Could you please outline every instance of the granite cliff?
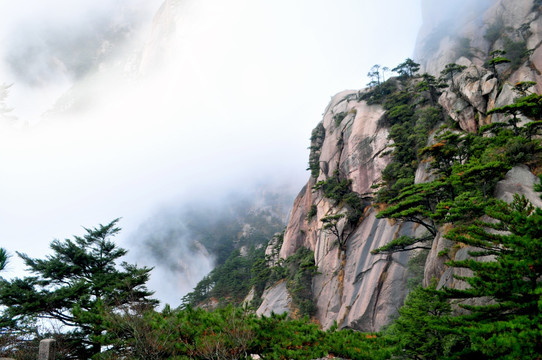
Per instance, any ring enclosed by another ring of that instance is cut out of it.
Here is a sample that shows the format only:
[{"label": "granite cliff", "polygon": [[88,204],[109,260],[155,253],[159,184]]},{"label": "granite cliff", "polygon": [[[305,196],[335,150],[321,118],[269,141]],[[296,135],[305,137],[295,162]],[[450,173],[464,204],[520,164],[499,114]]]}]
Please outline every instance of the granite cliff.
[{"label": "granite cliff", "polygon": [[[408,264],[415,252],[402,252],[386,255],[374,255],[370,252],[403,235],[416,235],[424,230],[412,222],[393,222],[375,217],[380,210],[371,205],[372,185],[381,182],[381,172],[391,160],[387,150],[392,143],[389,137],[389,130],[382,121],[385,110],[379,105],[369,105],[362,99],[364,90],[341,92],[333,97],[312,137],[310,162],[313,175],[296,198],[279,253],[280,258],[286,259],[303,246],[313,251],[318,271],[312,282],[312,294],[317,308],[316,317],[324,329],[336,322],[340,326],[367,331],[378,331],[396,315],[408,292],[407,281],[413,276]],[[542,91],[542,19],[539,1],[525,0],[515,1],[497,0],[479,2],[475,5],[467,1],[453,2],[453,20],[430,1],[423,1],[424,25],[420,31],[415,56],[423,72],[438,76],[447,64],[453,63],[466,67],[460,73],[452,75],[452,85],[443,91],[438,100],[444,112],[465,131],[476,132],[481,126],[502,121],[504,116],[497,114],[487,115],[491,109],[511,103],[516,95],[511,89],[519,81],[537,81],[536,92]],[[338,175],[350,181],[352,191],[358,194],[364,206],[362,216],[354,223],[338,215],[347,213],[349,205],[326,197],[316,184]],[[525,166],[515,166],[497,186],[495,196],[508,201],[513,193],[524,193],[535,205],[541,206],[542,202],[532,189],[538,178]],[[435,277],[441,281],[439,285],[458,286],[452,277],[453,271],[444,265],[444,259],[438,256],[439,252],[450,245],[439,230],[432,242],[432,248],[423,267],[425,284]],[[265,290],[262,304],[258,310],[260,314],[295,310],[283,281]],[[491,59],[490,52],[504,49],[518,60],[491,68],[484,65]],[[427,181],[431,175],[423,162],[416,171],[416,183]],[[456,259],[466,258],[468,249],[463,248],[454,255]],[[336,216],[332,227],[326,226],[322,219]]]}]

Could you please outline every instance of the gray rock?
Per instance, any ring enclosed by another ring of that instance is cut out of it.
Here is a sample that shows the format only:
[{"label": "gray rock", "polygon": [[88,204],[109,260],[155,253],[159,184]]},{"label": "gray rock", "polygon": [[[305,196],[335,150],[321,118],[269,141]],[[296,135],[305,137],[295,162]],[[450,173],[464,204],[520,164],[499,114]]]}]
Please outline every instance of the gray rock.
[{"label": "gray rock", "polygon": [[423,285],[428,286],[433,279],[441,279],[442,276],[447,269],[445,262],[451,259],[446,255],[439,256],[439,254],[447,249],[451,249],[454,244],[452,241],[445,239],[442,235],[445,231],[445,230],[438,233],[436,237],[433,241],[432,246],[427,258],[424,271],[424,276]]},{"label": "gray rock", "polygon": [[542,207],[542,200],[540,197],[540,193],[534,191],[534,184],[540,184],[540,179],[531,172],[526,165],[518,165],[507,172],[505,179],[498,182],[495,191],[495,197],[510,203],[513,199],[514,194],[525,195],[527,199],[537,207]]},{"label": "gray rock", "polygon": [[282,281],[265,290],[262,296],[263,300],[262,304],[260,306],[256,311],[257,315],[269,316],[273,313],[277,314],[288,313],[290,312],[291,301],[291,297],[288,293],[285,281]]}]

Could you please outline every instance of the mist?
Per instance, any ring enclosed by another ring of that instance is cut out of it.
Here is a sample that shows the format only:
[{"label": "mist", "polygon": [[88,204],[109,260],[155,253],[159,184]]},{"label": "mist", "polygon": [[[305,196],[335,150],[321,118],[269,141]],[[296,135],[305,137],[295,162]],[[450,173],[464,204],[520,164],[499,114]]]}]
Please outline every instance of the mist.
[{"label": "mist", "polygon": [[[0,25],[0,83],[13,84],[5,101],[17,119],[3,119],[0,128],[0,162],[3,178],[0,194],[0,246],[38,258],[47,255],[49,242],[83,233],[81,226],[90,227],[121,217],[119,243],[129,250],[130,261],[154,267],[152,285],[160,299],[174,303],[214,266],[215,257],[192,246],[193,231],[183,224],[186,208],[222,209],[267,187],[283,193],[290,202],[308,178],[307,165],[310,132],[319,121],[331,95],[346,89],[360,89],[368,82],[366,74],[374,63],[393,67],[411,55],[421,21],[419,1],[405,2],[390,0],[372,3],[349,0],[335,1],[259,1],[247,0],[171,1],[159,12],[161,1],[51,1],[46,4],[37,0],[18,4],[0,3],[6,22]],[[158,249],[171,249],[167,263],[151,251],[142,251],[152,234]],[[4,276],[23,276],[19,260],[14,255]]]}]

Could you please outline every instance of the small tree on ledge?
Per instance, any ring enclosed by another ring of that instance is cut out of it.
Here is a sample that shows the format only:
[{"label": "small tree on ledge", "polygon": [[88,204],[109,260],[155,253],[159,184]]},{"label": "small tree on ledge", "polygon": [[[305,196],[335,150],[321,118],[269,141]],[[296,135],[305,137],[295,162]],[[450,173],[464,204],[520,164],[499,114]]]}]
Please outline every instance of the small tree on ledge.
[{"label": "small tree on ledge", "polygon": [[338,228],[338,224],[340,220],[346,217],[346,214],[342,213],[341,214],[329,215],[321,219],[323,225],[322,230],[329,230],[332,234],[336,236],[340,250],[345,251],[346,249],[346,244],[347,236],[345,236],[344,232]]}]

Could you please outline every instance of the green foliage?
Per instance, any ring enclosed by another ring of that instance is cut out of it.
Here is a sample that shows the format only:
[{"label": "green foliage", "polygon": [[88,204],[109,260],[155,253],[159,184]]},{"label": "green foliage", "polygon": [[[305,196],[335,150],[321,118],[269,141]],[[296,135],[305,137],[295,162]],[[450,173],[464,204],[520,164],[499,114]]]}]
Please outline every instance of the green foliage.
[{"label": "green foliage", "polygon": [[428,236],[421,238],[417,238],[409,236],[403,235],[405,236],[400,236],[381,247],[371,251],[372,254],[389,253],[399,252],[404,251],[411,251],[416,249],[429,250],[432,248],[430,246],[426,245],[428,241],[432,240],[433,236]]},{"label": "green foliage", "polygon": [[336,126],[339,126],[344,119],[348,114],[345,112],[340,112],[336,114],[333,117]]},{"label": "green foliage", "polygon": [[310,222],[317,214],[317,205],[313,204],[312,204],[307,215],[307,220]]},{"label": "green foliage", "polygon": [[377,86],[381,84],[383,78],[383,74],[381,74],[381,66],[377,64],[375,64],[368,73],[367,76],[372,80],[367,84],[370,88],[371,87]]},{"label": "green foliage", "polygon": [[376,216],[379,218],[387,218],[399,220],[405,222],[413,222],[423,226],[428,230],[431,235],[435,236],[437,231],[433,218],[437,205],[440,201],[448,199],[450,196],[448,187],[446,183],[442,181],[431,181],[433,182],[422,183],[411,185],[402,189],[400,195],[390,200],[390,206],[382,211]]},{"label": "green foliage", "polygon": [[502,84],[501,83],[501,79],[500,74],[498,70],[498,65],[507,64],[513,62],[509,59],[503,56],[503,55],[507,54],[505,50],[495,50],[490,53],[491,58],[488,62],[487,65],[490,69],[491,68],[497,79],[498,88],[500,89]]},{"label": "green foliage", "polygon": [[306,318],[294,320],[283,315],[272,314],[268,317],[260,317],[232,306],[211,311],[191,308],[173,310],[167,307],[161,312],[145,310],[136,314],[124,313],[109,313],[107,317],[108,333],[112,335],[109,339],[109,349],[95,358],[101,360],[122,358],[129,359],[250,359],[251,353],[265,359],[311,359],[335,356],[352,359],[388,359],[390,354],[377,334],[365,334],[349,330],[338,330],[334,327],[327,331],[321,331],[317,324],[309,322]]},{"label": "green foliage", "polygon": [[73,241],[68,239],[64,241],[55,240],[50,244],[54,255],[49,255],[44,259],[34,259],[24,254],[18,253],[34,276],[21,279],[17,278],[10,281],[2,279],[0,289],[0,303],[5,307],[4,316],[22,324],[29,319],[39,318],[55,320],[72,328],[69,332],[74,342],[72,356],[79,358],[89,358],[101,350],[100,338],[104,330],[102,314],[104,308],[116,309],[124,306],[151,305],[158,303],[148,297],[153,294],[145,288],[145,284],[148,280],[151,269],[138,267],[124,262],[118,267],[117,260],[126,254],[126,250],[118,247],[109,239],[121,230],[116,226],[118,219],[108,224],[91,229],[85,229],[87,233],[83,237],[75,236]]},{"label": "green foliage", "polygon": [[253,247],[248,249],[247,255],[242,255],[239,250],[234,250],[223,264],[216,267],[196,285],[192,292],[185,295],[182,299],[183,306],[197,306],[213,298],[219,300],[225,304],[232,304],[236,305],[240,304],[254,285],[258,295],[261,295],[266,285],[267,279],[270,275],[270,271],[266,264],[265,251],[264,246],[257,249]]},{"label": "green foliage", "polygon": [[494,58],[493,58],[488,62],[489,66],[494,67],[495,67],[498,65],[511,62],[512,61],[504,57],[496,57]]},{"label": "green foliage", "polygon": [[[538,119],[542,118],[542,95],[535,94],[531,94],[515,99],[512,104],[507,105],[489,110],[488,114],[497,113],[512,116],[508,121],[506,125],[493,125],[486,128],[492,130],[496,127],[503,127],[508,126],[512,127],[515,135],[518,136],[523,136],[525,141],[530,142],[533,136],[538,134],[540,127],[540,123],[536,121],[528,124],[522,128],[518,127],[519,121],[518,117],[520,114],[529,118],[538,120]],[[528,145],[530,149],[525,149],[526,151],[530,151],[532,156],[538,152],[537,146],[532,143]],[[516,143],[522,143],[519,139]]]},{"label": "green foliage", "polygon": [[423,104],[426,100],[430,100],[430,105],[434,108],[438,102],[438,98],[441,94],[441,89],[442,89],[448,86],[443,83],[430,74],[424,73],[421,80],[415,85],[415,91],[419,94],[418,99],[420,99]]},{"label": "green foliage", "polygon": [[323,224],[322,229],[330,231],[334,235],[336,236],[339,247],[341,251],[346,251],[346,241],[348,237],[339,229],[338,224],[340,220],[346,217],[346,214],[342,213],[337,214],[324,216],[321,220]]},{"label": "green foliage", "polygon": [[493,109],[491,112],[506,113],[513,114],[518,112],[527,117],[534,120],[538,120],[542,119],[542,95],[534,94],[528,95],[514,100],[513,104],[503,106],[503,107]]},{"label": "green foliage", "polygon": [[431,104],[435,104],[441,87],[432,75],[424,74],[419,82],[413,86],[407,81],[405,89],[398,90],[386,97],[382,104],[386,110],[384,124],[390,126],[389,137],[393,141],[392,150],[392,160],[382,172],[382,183],[377,195],[377,202],[386,202],[398,195],[402,189],[413,184],[414,174],[420,159],[417,152],[426,144],[430,130],[441,120],[441,112],[439,108],[432,106],[428,106],[424,104],[428,99]]},{"label": "green foliage", "polygon": [[261,258],[261,256],[255,255],[256,250],[261,254],[264,248],[258,250],[250,249],[248,255],[242,255],[239,250],[235,250],[221,267],[220,272],[214,279],[214,285],[211,291],[211,297],[218,299],[224,299],[227,303],[231,301],[235,303],[240,302],[248,293],[250,289],[251,279],[251,270],[256,259]]},{"label": "green foliage", "polygon": [[402,359],[438,359],[450,354],[450,345],[454,340],[454,335],[446,331],[447,323],[447,318],[451,313],[451,307],[443,293],[436,290],[436,280],[427,288],[418,287],[408,295],[404,305],[399,311],[399,318],[386,330],[385,335],[389,342],[393,343],[393,354]]},{"label": "green foliage", "polygon": [[351,359],[368,360],[366,359],[382,360],[391,358],[391,352],[389,348],[384,342],[380,334],[362,334],[356,331],[349,329],[337,330],[336,327],[333,327],[326,332],[324,344],[329,355],[342,358]]},{"label": "green foliage", "polygon": [[326,180],[320,181],[313,186],[313,190],[317,191],[321,190],[326,198],[332,199],[338,204],[343,203],[347,205],[348,209],[346,217],[351,224],[356,224],[361,217],[366,206],[363,200],[359,194],[351,190],[352,179],[341,179],[341,178],[337,169],[332,176]]},{"label": "green foliage", "polygon": [[456,86],[454,81],[454,77],[465,69],[466,69],[466,66],[460,65],[453,63],[451,63],[446,65],[444,69],[440,72],[440,79],[443,81],[451,81],[451,85],[452,90],[456,91]]},{"label": "green foliage", "polygon": [[270,267],[269,262],[265,255],[265,247],[257,249],[251,248],[245,256],[238,251],[234,251],[224,264],[216,267],[196,285],[192,292],[185,295],[182,300],[182,307],[199,306],[212,299],[220,300],[220,305],[240,305],[253,286],[255,291],[255,300],[250,306],[258,306],[262,294],[266,287],[284,279],[294,304],[300,311],[301,316],[306,315],[312,316],[316,310],[312,297],[312,278],[316,273],[316,267],[314,263],[314,253],[306,248],[301,248],[293,255],[279,262],[276,266]]},{"label": "green foliage", "polygon": [[484,36],[485,39],[489,41],[490,45],[496,42],[499,38],[501,38],[504,32],[505,27],[504,26],[504,21],[502,17],[498,17],[493,23],[489,25]]},{"label": "green foliage", "polygon": [[419,162],[418,151],[426,144],[429,132],[441,119],[441,112],[439,108],[432,106],[424,106],[425,101],[420,99],[429,99],[431,104],[436,104],[436,100],[442,87],[433,77],[423,73],[422,78],[414,87],[408,87],[403,90],[395,92],[387,97],[383,103],[383,107],[387,110],[385,117],[386,125],[391,126],[389,136],[393,141],[392,160],[382,173],[382,187],[377,193],[377,202],[385,202],[398,195],[401,190],[413,183],[415,170]]},{"label": "green foliage", "polygon": [[419,71],[421,65],[408,58],[405,61],[394,68],[391,70],[397,73],[401,76],[404,77],[408,77],[412,78],[415,74],[415,73]]},{"label": "green foliage", "polygon": [[0,248],[0,271],[4,270],[8,263],[9,255],[5,249],[4,248]]},{"label": "green foliage", "polygon": [[285,264],[289,269],[289,274],[287,282],[287,287],[292,299],[293,304],[299,309],[299,314],[302,316],[313,316],[316,312],[316,306],[314,302],[312,290],[312,279],[317,273],[317,268],[314,259],[314,252],[302,247],[292,256],[287,259]]},{"label": "green foliage", "polygon": [[[386,208],[379,213],[378,217],[398,220],[404,222],[413,222],[425,227],[431,235],[418,238],[410,237],[400,237],[375,250],[374,253],[386,253],[398,251],[407,251],[428,246],[427,241],[436,234],[437,225],[445,223],[467,223],[483,215],[486,207],[492,204],[491,195],[496,184],[512,166],[521,163],[534,165],[540,163],[540,140],[522,136],[528,132],[535,134],[539,127],[517,127],[516,131],[511,131],[506,124],[494,124],[480,129],[480,135],[491,131],[494,135],[490,137],[454,131],[444,131],[436,136],[434,144],[420,150],[419,156],[431,161],[430,167],[436,179],[427,183],[409,184],[412,178],[406,177],[395,183],[402,186],[390,189],[398,192],[392,197],[388,195]],[[383,172],[383,178],[387,177],[386,168]]]},{"label": "green foliage", "polygon": [[396,91],[397,87],[396,81],[393,79],[389,79],[377,85],[372,87],[361,96],[361,100],[365,100],[369,105],[380,104],[385,101],[388,96]]},{"label": "green foliage", "polygon": [[272,284],[280,280],[286,281],[288,291],[292,299],[293,304],[299,311],[298,316],[314,316],[316,309],[312,292],[312,277],[317,274],[317,268],[314,261],[314,252],[302,246],[296,253],[286,259],[281,261],[278,265],[272,268],[269,276],[268,283]]},{"label": "green foliage", "polygon": [[313,190],[322,190],[325,197],[334,200],[338,203],[342,200],[344,196],[350,192],[350,188],[352,181],[351,179],[341,179],[339,176],[338,171],[336,171],[333,176],[325,180],[320,181],[313,186]]},{"label": "green foliage", "polygon": [[533,81],[523,81],[516,83],[513,88],[513,90],[517,92],[520,96],[524,97],[527,96],[528,91],[529,93],[528,89],[536,85],[537,83]]},{"label": "green foliage", "polygon": [[[480,352],[491,358],[535,358],[542,354],[542,332],[540,327],[542,295],[542,287],[539,280],[542,275],[542,209],[533,207],[524,196],[515,195],[512,203],[508,204],[502,201],[496,201],[494,205],[486,209],[486,214],[496,221],[478,221],[471,225],[456,227],[445,236],[452,241],[472,246],[475,250],[470,252],[471,258],[466,260],[449,262],[450,266],[472,270],[472,276],[455,276],[460,280],[465,281],[469,286],[466,290],[446,289],[445,293],[454,298],[491,298],[493,302],[482,305],[459,304],[471,312],[461,318],[463,332],[469,336],[472,349]],[[489,254],[494,258],[486,258]]]},{"label": "green foliage", "polygon": [[263,317],[256,320],[257,328],[257,338],[253,347],[251,353],[259,355],[265,359],[308,359],[326,356],[325,346],[321,346],[325,343],[325,333],[318,330],[318,326],[305,320],[295,320],[289,319],[285,315],[275,315],[273,314],[269,317]]},{"label": "green foliage", "polygon": [[306,169],[311,171],[311,176],[316,179],[320,173],[320,166],[319,159],[323,143],[325,136],[325,129],[321,121],[317,126],[312,132],[311,139],[310,137],[311,142],[309,158],[309,167]]},{"label": "green foliage", "polygon": [[525,41],[514,41],[507,37],[503,39],[504,41],[504,49],[510,60],[511,68],[514,70],[519,68],[524,61],[528,58],[529,54]]}]

